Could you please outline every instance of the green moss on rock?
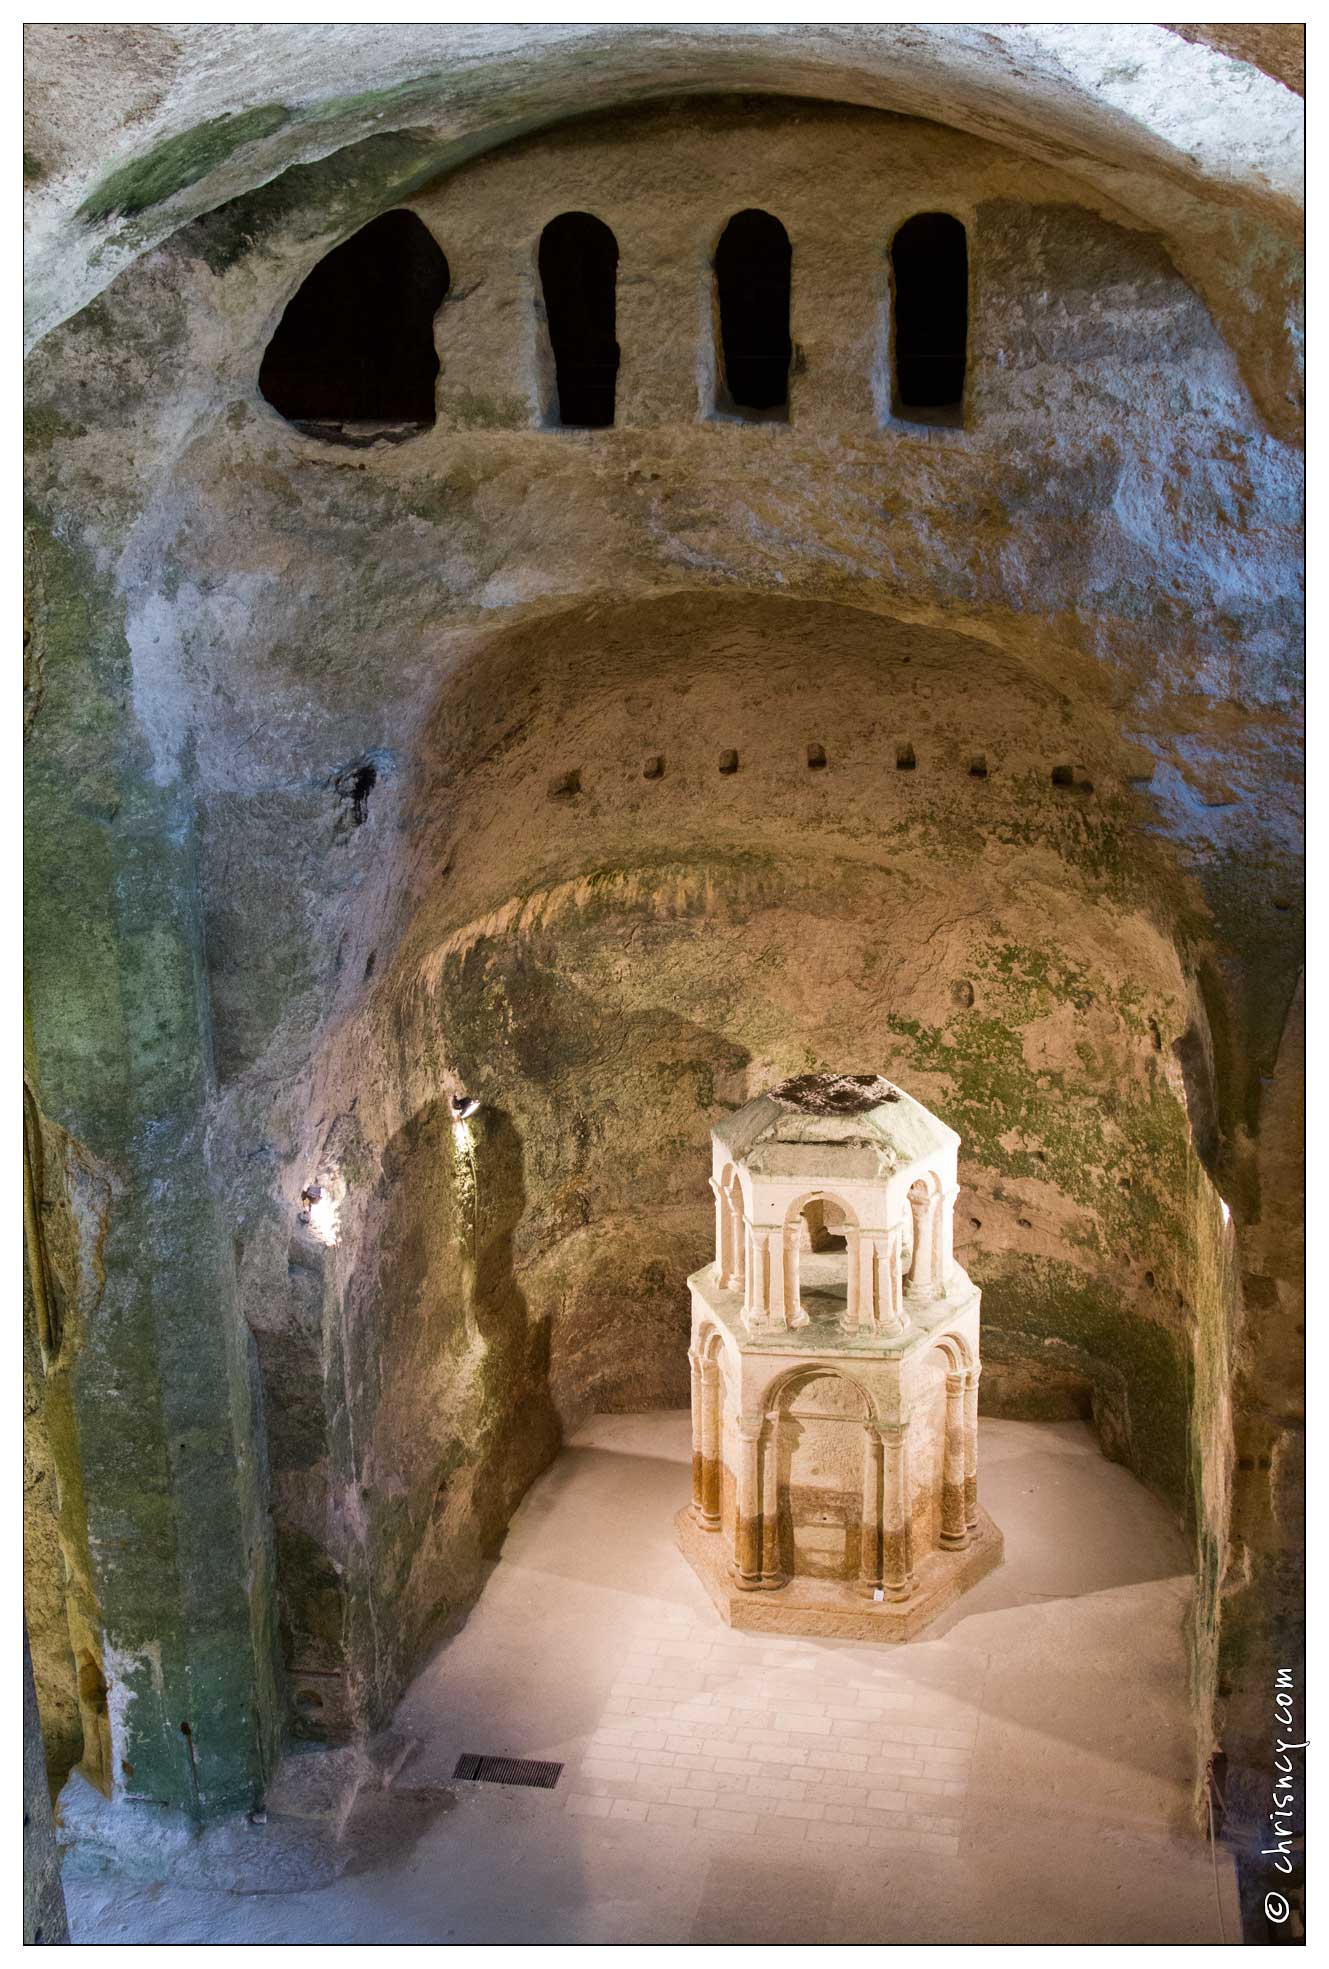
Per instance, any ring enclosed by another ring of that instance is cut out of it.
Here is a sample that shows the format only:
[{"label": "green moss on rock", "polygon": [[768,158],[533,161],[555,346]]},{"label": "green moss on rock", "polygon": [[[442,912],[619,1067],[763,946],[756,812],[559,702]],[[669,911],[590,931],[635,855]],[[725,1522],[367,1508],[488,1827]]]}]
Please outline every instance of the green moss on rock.
[{"label": "green moss on rock", "polygon": [[141,158],[132,159],[108,175],[79,207],[79,216],[91,225],[116,217],[133,217],[166,201],[223,165],[236,150],[273,134],[290,121],[293,112],[283,104],[268,104],[213,118],[158,143]]}]

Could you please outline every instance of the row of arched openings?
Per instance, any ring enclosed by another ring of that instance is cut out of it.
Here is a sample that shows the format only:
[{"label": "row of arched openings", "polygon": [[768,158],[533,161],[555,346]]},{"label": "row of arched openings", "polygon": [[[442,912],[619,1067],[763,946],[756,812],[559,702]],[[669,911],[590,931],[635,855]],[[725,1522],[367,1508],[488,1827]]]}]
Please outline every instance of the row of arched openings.
[{"label": "row of arched openings", "polygon": [[[412,212],[396,209],[371,222],[320,260],[289,303],[262,361],[258,384],[265,399],[287,420],[335,435],[333,427],[357,424],[401,426],[405,436],[432,425],[438,363],[432,323],[450,288],[448,261],[426,226]],[[968,262],[965,226],[946,213],[923,213],[903,223],[891,244],[893,408],[898,415],[931,421],[958,415],[963,400],[968,336]],[[717,411],[752,420],[779,419],[787,410],[793,348],[790,335],[792,244],[778,218],[750,208],[735,215],[724,229],[714,257],[717,334]],[[616,334],[617,243],[611,228],[590,213],[570,211],[551,221],[540,235],[538,269],[553,366],[552,424],[594,429],[613,425],[620,352]]]}]

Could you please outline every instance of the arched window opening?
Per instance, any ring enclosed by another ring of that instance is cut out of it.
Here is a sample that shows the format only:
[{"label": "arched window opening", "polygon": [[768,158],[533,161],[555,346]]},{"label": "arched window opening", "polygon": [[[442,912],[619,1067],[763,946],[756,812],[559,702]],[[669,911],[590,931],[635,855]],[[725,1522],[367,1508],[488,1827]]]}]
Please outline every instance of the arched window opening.
[{"label": "arched window opening", "polygon": [[779,221],[764,211],[748,209],[732,217],[720,240],[714,260],[719,305],[722,371],[717,407],[744,415],[784,413],[788,402],[788,378],[792,349],[789,331],[792,251],[787,233]]},{"label": "arched window opening", "polygon": [[802,1309],[815,1323],[840,1323],[846,1318],[848,1302],[848,1260],[845,1210],[831,1198],[817,1197],[804,1204],[797,1227],[798,1255],[797,1259],[798,1299]]},{"label": "arched window opening", "polygon": [[381,215],[333,250],[315,266],[291,300],[264,355],[259,376],[260,394],[287,420],[331,441],[355,444],[413,436],[435,422],[434,392],[439,363],[433,340],[433,320],[450,286],[447,260],[430,232],[413,212],[398,210]]},{"label": "arched window opening", "polygon": [[569,212],[549,222],[541,235],[538,263],[556,379],[555,421],[565,427],[604,428],[614,424],[616,376],[621,358],[615,337],[618,248],[612,229],[587,212]]},{"label": "arched window opening", "polygon": [[965,225],[946,213],[923,213],[901,225],[892,243],[894,394],[895,414],[918,421],[959,422],[963,402],[966,370],[968,319],[968,267]]}]

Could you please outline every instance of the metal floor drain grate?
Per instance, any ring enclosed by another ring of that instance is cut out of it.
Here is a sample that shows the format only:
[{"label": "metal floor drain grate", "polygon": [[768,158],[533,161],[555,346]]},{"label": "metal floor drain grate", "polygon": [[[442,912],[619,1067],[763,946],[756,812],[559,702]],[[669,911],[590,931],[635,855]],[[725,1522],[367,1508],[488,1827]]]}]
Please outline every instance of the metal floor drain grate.
[{"label": "metal floor drain grate", "polygon": [[564,1767],[561,1762],[530,1760],[509,1757],[464,1753],[459,1758],[453,1773],[454,1780],[460,1780],[549,1789],[554,1789]]}]

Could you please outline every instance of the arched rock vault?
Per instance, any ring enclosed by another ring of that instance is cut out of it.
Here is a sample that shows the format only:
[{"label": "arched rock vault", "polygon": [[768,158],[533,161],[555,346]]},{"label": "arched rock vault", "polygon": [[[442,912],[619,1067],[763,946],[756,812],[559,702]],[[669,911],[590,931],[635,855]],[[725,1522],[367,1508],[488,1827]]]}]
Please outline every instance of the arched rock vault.
[{"label": "arched rock vault", "polygon": [[[1280,81],[1163,29],[524,30],[399,30],[390,78],[374,29],[44,29],[33,35],[30,798],[33,1065],[45,1112],[53,1276],[70,1310],[64,1355],[32,1379],[38,1461],[61,1473],[61,1537],[87,1630],[95,1601],[128,1791],[214,1811],[253,1797],[293,1699],[298,1727],[333,1736],[383,1714],[437,1623],[473,1592],[481,1559],[567,1420],[592,1407],[686,1400],[686,1277],[706,1247],[708,1127],[768,1080],[816,1063],[888,1071],[961,1129],[964,1261],[984,1286],[988,1400],[1055,1413],[1091,1404],[1106,1444],[1194,1517],[1201,1588],[1194,1628],[1198,1764],[1225,1718],[1239,1816],[1249,1686],[1287,1597],[1251,1593],[1285,1534],[1298,1349],[1285,1140],[1267,1145],[1265,1113],[1294,1099],[1281,1026],[1296,974],[1298,460],[1290,445],[1296,112]],[[339,453],[282,425],[255,388],[262,347],[313,260],[380,209],[406,202],[434,232],[450,264],[435,430],[407,445]],[[974,270],[968,429],[914,434],[883,419],[883,249],[899,216],[937,207],[965,218]],[[706,259],[727,216],[750,203],[777,211],[794,244],[792,423],[782,430],[709,423]],[[618,422],[594,437],[543,431],[534,263],[540,227],[568,208],[604,217],[620,243]],[[74,1738],[53,1549],[37,1582],[48,1710]],[[650,105],[503,143],[571,109],[734,83],[812,97]],[[341,1243],[325,1249],[298,1222],[301,1188],[321,1176],[339,1207]],[[462,1083],[486,1103],[464,1142],[446,1105]],[[340,790],[362,762],[376,767],[363,825]],[[1244,1583],[1223,1640],[1223,1570]],[[1113,79],[1126,35],[1139,71]],[[373,98],[349,95],[372,56]]]}]

